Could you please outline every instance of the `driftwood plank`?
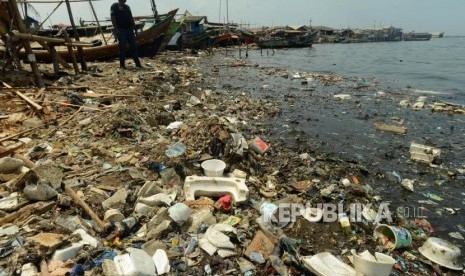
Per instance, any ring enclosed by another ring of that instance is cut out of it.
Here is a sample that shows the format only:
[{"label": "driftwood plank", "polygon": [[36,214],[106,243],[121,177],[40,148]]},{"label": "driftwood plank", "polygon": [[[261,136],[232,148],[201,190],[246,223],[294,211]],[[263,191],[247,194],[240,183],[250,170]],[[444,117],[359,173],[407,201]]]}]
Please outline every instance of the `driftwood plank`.
[{"label": "driftwood plank", "polygon": [[18,91],[15,91],[16,96],[17,95],[28,103],[37,110],[40,111],[43,109],[41,105],[38,104],[28,97],[22,93]]}]

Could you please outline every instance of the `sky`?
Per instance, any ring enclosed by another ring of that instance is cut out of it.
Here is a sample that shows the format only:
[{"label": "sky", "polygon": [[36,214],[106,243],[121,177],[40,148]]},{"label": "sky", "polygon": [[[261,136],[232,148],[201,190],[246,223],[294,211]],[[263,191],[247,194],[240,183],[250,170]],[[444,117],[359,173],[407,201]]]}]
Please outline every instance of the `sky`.
[{"label": "sky", "polygon": [[[386,27],[391,26],[403,28],[405,32],[445,32],[445,35],[465,35],[465,17],[463,13],[465,9],[465,0],[286,0],[228,0],[228,13],[230,22],[246,24],[251,27],[294,25],[323,25],[335,28],[361,28]],[[226,8],[227,0],[155,0],[159,13],[165,13],[174,8],[179,8],[179,14],[187,10],[194,15],[206,15],[211,22],[226,22],[227,13]],[[94,20],[89,3],[71,3],[76,24],[80,18],[87,20]],[[131,7],[134,15],[151,15],[150,0],[127,0],[127,4]],[[93,2],[99,20],[108,19],[110,7],[115,0],[101,0]],[[50,26],[50,20],[53,24],[64,23],[69,23],[68,15],[64,4],[59,8],[43,26]],[[57,4],[33,4],[43,20],[52,12]]]}]

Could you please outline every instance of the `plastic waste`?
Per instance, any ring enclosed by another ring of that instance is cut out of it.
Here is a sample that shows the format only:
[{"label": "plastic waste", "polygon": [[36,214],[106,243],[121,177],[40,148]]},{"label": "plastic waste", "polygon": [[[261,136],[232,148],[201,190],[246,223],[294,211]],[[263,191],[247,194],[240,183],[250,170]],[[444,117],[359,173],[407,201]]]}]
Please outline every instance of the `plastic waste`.
[{"label": "plastic waste", "polygon": [[230,195],[226,195],[221,197],[220,197],[215,206],[216,207],[223,212],[229,212],[231,209],[231,197]]},{"label": "plastic waste", "polygon": [[15,237],[15,238],[5,241],[0,242],[0,259],[9,255],[20,248],[24,245],[24,239],[20,237]]},{"label": "plastic waste", "polygon": [[426,198],[436,201],[443,201],[443,198],[438,195],[428,192],[426,193],[422,193]]},{"label": "plastic waste", "polygon": [[352,231],[349,219],[345,213],[340,213],[342,214],[338,214],[339,223],[340,223],[342,230],[345,235],[349,235],[353,232]]},{"label": "plastic waste", "polygon": [[152,258],[154,263],[155,263],[156,271],[158,275],[162,275],[170,272],[170,265],[168,257],[165,251],[161,249],[157,249],[155,253]]},{"label": "plastic waste", "polygon": [[191,210],[186,204],[182,203],[177,203],[169,208],[168,210],[170,218],[177,223],[181,225],[185,222],[186,222],[189,217],[190,213],[191,215]]},{"label": "plastic waste", "polygon": [[283,218],[281,219],[279,215],[280,211],[279,206],[271,202],[267,201],[264,199],[260,200],[262,201],[258,201],[251,199],[250,200],[251,204],[252,202],[253,207],[259,211],[262,216],[260,218],[260,223],[264,223],[277,228],[282,228],[286,226],[290,223],[290,218]]},{"label": "plastic waste", "polygon": [[178,142],[171,146],[167,149],[165,151],[166,156],[171,157],[169,158],[178,157],[184,154],[186,150],[186,146],[183,144],[179,142]]}]

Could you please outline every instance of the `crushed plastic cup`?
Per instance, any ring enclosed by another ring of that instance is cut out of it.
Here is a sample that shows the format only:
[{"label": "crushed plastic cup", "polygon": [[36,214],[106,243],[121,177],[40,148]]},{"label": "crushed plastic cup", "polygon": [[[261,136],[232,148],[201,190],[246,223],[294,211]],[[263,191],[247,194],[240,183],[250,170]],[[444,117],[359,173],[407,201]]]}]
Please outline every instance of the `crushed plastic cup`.
[{"label": "crushed plastic cup", "polygon": [[204,170],[205,175],[209,177],[218,177],[222,176],[226,165],[223,161],[216,159],[211,159],[203,162],[202,162],[201,166]]}]

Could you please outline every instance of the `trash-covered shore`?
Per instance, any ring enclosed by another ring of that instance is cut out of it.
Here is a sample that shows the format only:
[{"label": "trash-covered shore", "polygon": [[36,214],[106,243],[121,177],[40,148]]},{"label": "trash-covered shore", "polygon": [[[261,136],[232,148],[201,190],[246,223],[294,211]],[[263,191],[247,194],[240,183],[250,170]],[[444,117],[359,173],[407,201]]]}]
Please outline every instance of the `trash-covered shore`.
[{"label": "trash-covered shore", "polygon": [[[390,178],[399,191],[415,192],[420,184],[399,174],[374,171],[363,161],[348,160],[319,148],[312,149],[299,140],[298,132],[286,131],[287,140],[271,135],[270,122],[284,111],[282,103],[266,96],[267,85],[256,85],[256,91],[244,91],[225,85],[218,87],[215,80],[235,77],[233,73],[225,74],[224,70],[251,68],[259,72],[258,78],[243,79],[250,84],[270,75],[296,80],[303,89],[313,90],[312,82],[337,86],[334,101],[345,101],[354,96],[344,93],[344,78],[328,74],[299,74],[278,69],[262,68],[238,59],[217,56],[216,64],[206,63],[203,54],[165,53],[144,61],[146,70],[117,71],[117,62],[95,63],[89,73],[79,76],[49,77],[47,89],[24,88],[27,77],[18,76],[4,81],[0,101],[0,275],[228,275],[299,275],[303,274],[332,275],[338,270],[345,275],[366,274],[423,275],[463,273],[463,229],[444,239],[434,239],[437,226],[429,218],[407,217],[389,207],[391,220],[383,219],[376,224],[378,214],[383,214],[385,197],[373,183]],[[411,144],[409,148],[398,148],[410,163],[418,167],[418,175],[441,174],[446,181],[438,186],[462,184],[465,168],[439,163],[445,153],[433,145]],[[299,210],[295,221],[272,221],[280,206],[312,206]],[[431,193],[424,199],[436,203],[432,208],[442,210],[444,216],[461,216],[459,208],[444,208],[441,195]],[[372,126],[378,130],[404,136],[405,127],[394,120]],[[447,112],[463,116],[463,108],[440,103],[433,106],[437,112]],[[321,207],[342,204],[334,222],[325,221],[328,211]],[[350,221],[351,206],[361,206],[360,221]],[[300,101],[287,91],[281,95],[288,103]],[[407,108],[425,108],[425,102],[418,99]],[[362,92],[366,82],[354,83]],[[441,245],[443,254],[434,254]]]}]

